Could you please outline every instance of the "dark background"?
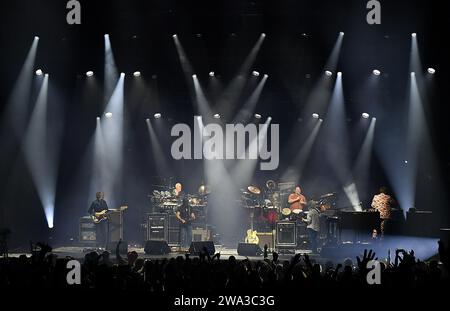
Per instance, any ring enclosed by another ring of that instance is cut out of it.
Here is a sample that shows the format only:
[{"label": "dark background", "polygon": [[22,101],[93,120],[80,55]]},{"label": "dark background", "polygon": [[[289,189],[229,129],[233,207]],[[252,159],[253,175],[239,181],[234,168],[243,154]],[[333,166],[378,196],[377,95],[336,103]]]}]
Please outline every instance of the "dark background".
[{"label": "dark background", "polygon": [[[12,228],[15,243],[51,237],[62,242],[77,235],[78,218],[85,213],[89,201],[90,157],[90,142],[95,129],[95,119],[105,109],[101,92],[84,94],[85,71],[93,70],[101,91],[103,78],[103,34],[109,33],[119,72],[125,72],[125,96],[126,124],[123,187],[118,196],[131,207],[127,215],[126,240],[138,240],[137,226],[141,209],[149,204],[147,197],[156,174],[155,163],[151,153],[145,119],[158,111],[162,111],[166,127],[181,122],[191,123],[195,113],[172,36],[177,34],[202,84],[207,88],[209,71],[215,71],[224,86],[230,81],[262,32],[268,35],[251,68],[269,76],[256,110],[265,117],[271,116],[281,129],[281,162],[279,171],[255,174],[253,182],[261,184],[269,178],[278,179],[306,136],[298,119],[309,117],[302,115],[310,91],[320,76],[340,30],[346,32],[337,70],[344,72],[344,87],[349,129],[356,129],[361,112],[367,111],[378,118],[375,142],[394,137],[401,141],[400,128],[404,126],[407,114],[405,98],[409,65],[410,33],[417,32],[423,68],[432,67],[437,69],[433,94],[428,102],[428,121],[437,158],[435,165],[440,176],[427,176],[426,157],[420,168],[416,202],[419,209],[432,210],[439,215],[443,225],[449,225],[449,216],[446,192],[449,185],[450,162],[447,88],[448,84],[448,19],[449,5],[444,1],[382,1],[382,25],[371,26],[366,23],[366,1],[170,1],[81,1],[82,25],[66,24],[66,0],[30,1],[1,1],[0,11],[0,113],[4,114],[4,108],[34,36],[40,36],[36,65],[50,74],[50,120],[59,126],[62,137],[59,160],[54,231],[48,231],[37,193],[17,141],[3,141],[0,158],[2,186],[0,190],[1,217],[0,226]],[[321,159],[323,150],[319,146],[314,148],[303,179],[305,193],[317,194],[336,190],[337,182]],[[181,161],[173,163],[167,175],[174,175],[185,184],[188,191],[193,191],[203,179],[202,161]],[[375,67],[383,71],[378,106],[369,106],[360,91],[364,80]],[[371,189],[375,192],[378,185],[389,182],[375,153],[371,167]],[[356,158],[362,138],[356,131],[351,130],[351,157]],[[131,73],[140,69],[146,87],[136,92]],[[236,106],[237,111],[256,84],[251,78]],[[298,141],[293,143],[287,138],[299,127]],[[392,152],[396,143],[395,138],[386,152]],[[218,93],[209,92],[213,103]],[[368,205],[370,197],[360,198]],[[171,143],[167,138],[165,151]],[[161,138],[169,133],[160,131]]]}]

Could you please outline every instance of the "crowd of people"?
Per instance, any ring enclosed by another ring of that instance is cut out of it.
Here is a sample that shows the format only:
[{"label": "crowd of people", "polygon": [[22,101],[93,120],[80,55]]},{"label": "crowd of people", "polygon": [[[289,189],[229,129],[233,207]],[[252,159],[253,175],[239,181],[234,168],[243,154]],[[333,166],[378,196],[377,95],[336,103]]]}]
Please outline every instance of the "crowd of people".
[{"label": "crowd of people", "polygon": [[40,244],[30,257],[25,255],[0,259],[0,289],[28,289],[37,288],[42,289],[63,288],[141,290],[156,293],[176,294],[190,292],[209,294],[214,293],[258,291],[260,293],[275,293],[304,288],[357,288],[371,286],[394,288],[428,288],[448,285],[449,248],[439,241],[439,260],[421,261],[416,259],[413,251],[398,250],[392,263],[381,259],[381,285],[369,285],[366,279],[368,271],[367,264],[370,260],[378,259],[373,251],[365,251],[361,256],[354,259],[347,258],[344,262],[336,265],[331,262],[319,264],[306,255],[297,254],[289,260],[280,260],[276,251],[269,256],[266,249],[262,260],[237,260],[234,256],[224,259],[217,253],[211,257],[206,251],[197,256],[186,255],[168,259],[148,259],[140,258],[137,252],[129,252],[126,257],[121,257],[118,250],[113,256],[108,252],[88,252],[81,262],[81,285],[68,285],[66,278],[68,271],[67,262],[73,258],[58,258],[48,245]]}]

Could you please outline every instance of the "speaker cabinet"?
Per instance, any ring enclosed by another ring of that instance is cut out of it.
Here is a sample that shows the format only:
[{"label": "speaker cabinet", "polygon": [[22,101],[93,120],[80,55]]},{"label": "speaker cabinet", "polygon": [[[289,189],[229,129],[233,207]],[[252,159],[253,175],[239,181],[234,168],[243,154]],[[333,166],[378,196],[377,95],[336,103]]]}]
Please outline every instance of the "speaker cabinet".
[{"label": "speaker cabinet", "polygon": [[204,229],[193,229],[192,231],[192,235],[193,241],[197,242],[202,241],[209,241],[210,239],[209,233],[208,230]]},{"label": "speaker cabinet", "polygon": [[89,216],[84,216],[86,217],[81,217],[79,223],[79,241],[83,243],[88,243],[88,244],[97,242],[96,241],[96,229],[95,224]]},{"label": "speaker cabinet", "polygon": [[284,247],[282,246],[289,247],[296,247],[297,243],[296,242],[296,222],[284,221],[282,222],[277,222],[276,227],[276,246],[279,247]]},{"label": "speaker cabinet", "polygon": [[169,229],[168,232],[168,243],[171,245],[175,245],[175,246],[180,244],[180,233],[179,229]]},{"label": "speaker cabinet", "polygon": [[213,242],[211,241],[204,241],[200,242],[192,242],[190,246],[189,253],[197,255],[204,251],[204,248],[206,248],[208,254],[210,255],[214,255],[215,253],[215,247]]},{"label": "speaker cabinet", "polygon": [[262,250],[258,244],[244,243],[239,243],[238,246],[237,251],[238,255],[245,256],[259,256],[263,253]]},{"label": "speaker cabinet", "polygon": [[147,240],[154,240],[167,241],[168,235],[168,229],[167,222],[168,222],[167,218],[167,214],[148,214],[147,217]]},{"label": "speaker cabinet", "polygon": [[169,253],[170,249],[166,241],[156,240],[148,240],[150,241],[146,241],[144,251],[146,254],[153,255],[164,255]]},{"label": "speaker cabinet", "polygon": [[116,242],[123,239],[123,211],[118,210],[116,211],[111,211],[108,217],[109,225],[108,223],[109,231],[109,240],[112,242]]},{"label": "speaker cabinet", "polygon": [[257,235],[259,239],[259,247],[262,249],[264,249],[264,245],[267,245],[269,249],[273,249],[274,247],[274,236],[273,232],[258,232]]}]

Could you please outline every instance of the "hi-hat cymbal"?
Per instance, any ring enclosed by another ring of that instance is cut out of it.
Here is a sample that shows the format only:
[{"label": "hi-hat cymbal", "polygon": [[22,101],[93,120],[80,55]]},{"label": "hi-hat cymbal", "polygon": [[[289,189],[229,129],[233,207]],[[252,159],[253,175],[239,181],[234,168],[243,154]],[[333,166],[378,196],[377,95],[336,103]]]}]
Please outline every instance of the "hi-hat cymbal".
[{"label": "hi-hat cymbal", "polygon": [[254,194],[255,194],[259,195],[261,192],[261,191],[258,187],[254,186],[250,186],[246,189],[248,189],[248,191]]}]

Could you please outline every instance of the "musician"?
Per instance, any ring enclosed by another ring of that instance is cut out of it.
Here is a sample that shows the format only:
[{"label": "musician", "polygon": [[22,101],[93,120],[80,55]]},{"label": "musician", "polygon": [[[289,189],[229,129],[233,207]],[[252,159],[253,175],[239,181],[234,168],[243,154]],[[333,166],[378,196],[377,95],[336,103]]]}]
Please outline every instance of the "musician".
[{"label": "musician", "polygon": [[178,183],[175,184],[175,188],[173,192],[173,194],[177,197],[181,197],[183,195],[182,188],[182,184],[178,182]]},{"label": "musician", "polygon": [[310,201],[308,214],[306,219],[302,219],[307,225],[307,230],[310,246],[313,253],[317,253],[317,241],[318,235],[320,231],[320,213],[326,210],[326,208],[322,206],[318,207],[318,202],[314,201]]},{"label": "musician", "polygon": [[[96,240],[98,248],[106,248],[108,237],[108,220],[106,219],[96,224]],[[103,192],[96,192],[96,199],[91,204],[88,212],[91,217],[96,213],[108,210],[108,206],[104,198],[105,196]]]},{"label": "musician", "polygon": [[371,207],[380,213],[381,224],[380,226],[382,236],[384,235],[387,224],[391,216],[391,212],[392,206],[395,202],[395,201],[388,193],[387,187],[381,186],[379,190],[379,194],[376,194],[373,198],[371,205]]},{"label": "musician", "polygon": [[298,210],[303,210],[307,203],[306,197],[302,194],[302,191],[300,186],[296,186],[295,189],[294,193],[290,194],[288,198],[288,202],[290,206],[291,211]]},{"label": "musician", "polygon": [[181,205],[176,212],[176,217],[180,224],[180,249],[183,251],[187,251],[192,241],[192,221],[196,218],[189,204],[189,199],[186,197],[184,197]]}]

